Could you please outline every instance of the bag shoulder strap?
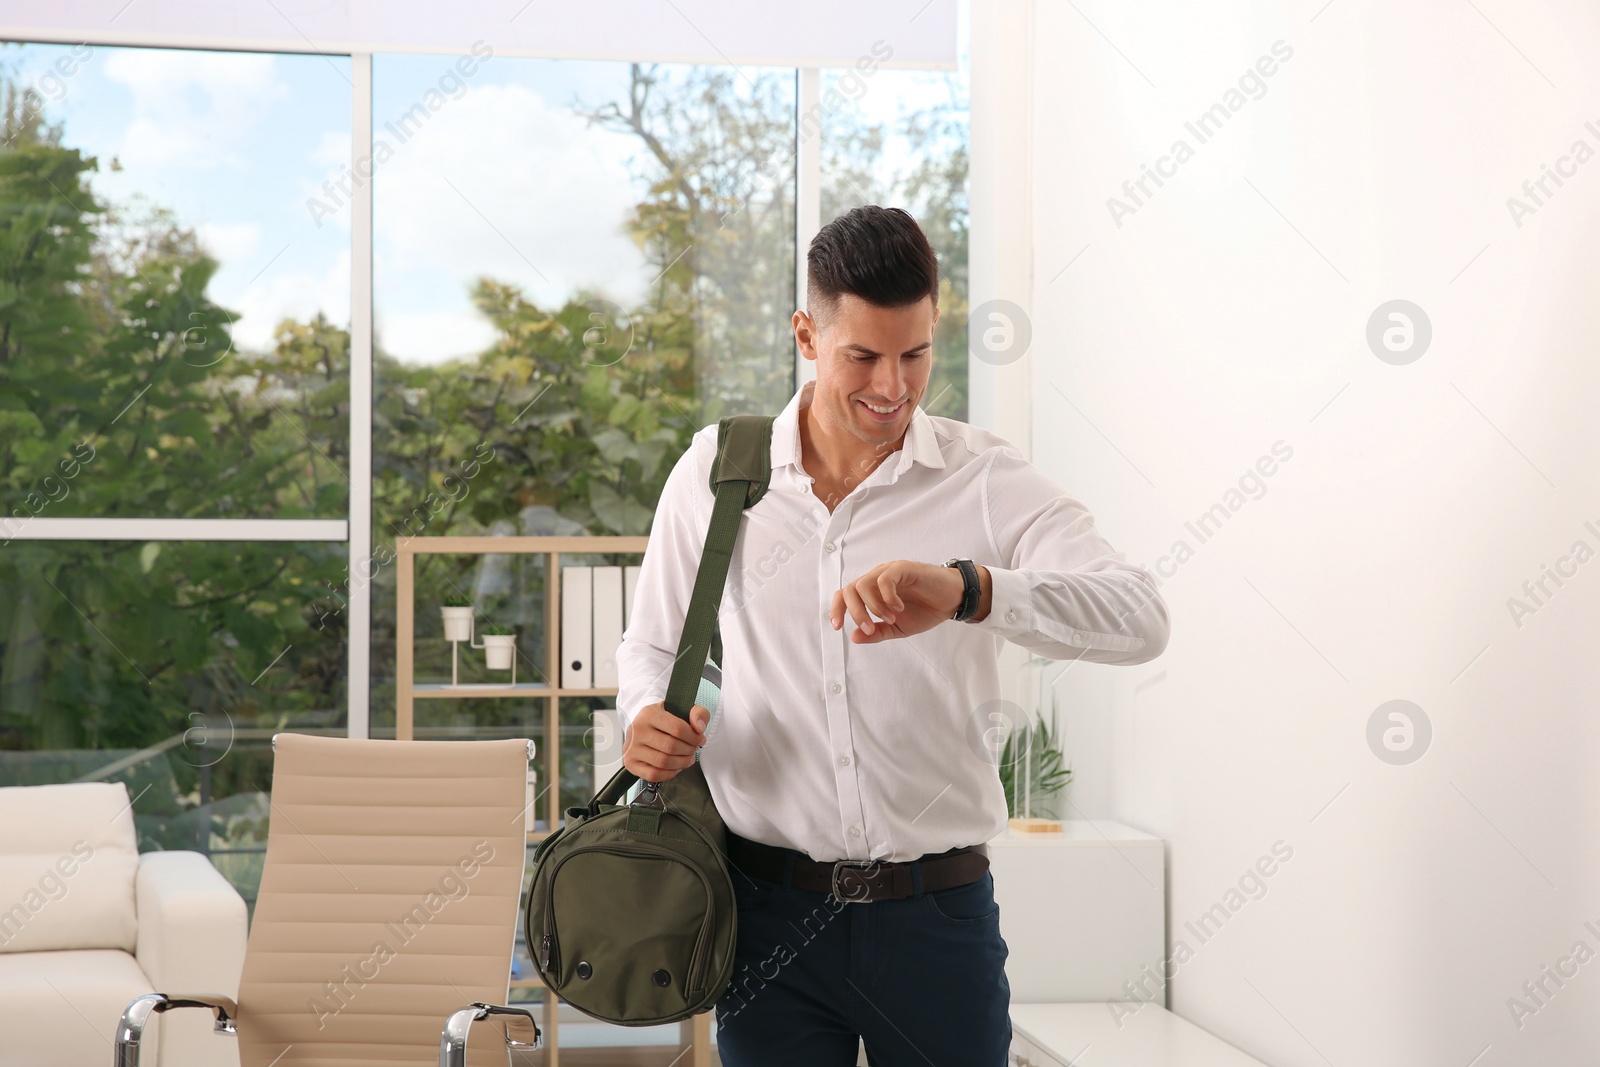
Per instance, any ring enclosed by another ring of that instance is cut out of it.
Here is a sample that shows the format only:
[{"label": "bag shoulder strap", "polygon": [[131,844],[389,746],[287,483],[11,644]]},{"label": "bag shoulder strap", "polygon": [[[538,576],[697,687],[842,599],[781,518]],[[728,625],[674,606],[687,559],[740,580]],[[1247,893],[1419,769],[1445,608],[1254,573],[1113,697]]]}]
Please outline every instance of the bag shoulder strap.
[{"label": "bag shoulder strap", "polygon": [[762,499],[770,483],[772,416],[740,415],[721,419],[718,428],[718,452],[709,476],[715,502],[664,703],[667,710],[687,721],[700,685],[728,573],[742,511]]},{"label": "bag shoulder strap", "polygon": [[715,495],[721,484],[728,481],[745,481],[748,485],[745,507],[753,506],[765,494],[770,482],[771,435],[774,417],[743,415],[724,418],[719,422],[718,453],[710,472],[710,488]]}]

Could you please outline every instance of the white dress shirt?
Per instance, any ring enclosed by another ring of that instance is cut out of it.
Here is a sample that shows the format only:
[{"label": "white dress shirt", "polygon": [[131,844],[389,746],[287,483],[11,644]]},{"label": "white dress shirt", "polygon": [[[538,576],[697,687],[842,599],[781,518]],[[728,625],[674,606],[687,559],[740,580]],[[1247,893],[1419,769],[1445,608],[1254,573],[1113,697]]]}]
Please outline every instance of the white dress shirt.
[{"label": "white dress shirt", "polygon": [[[743,514],[719,617],[724,654],[720,704],[699,757],[714,800],[729,829],[748,839],[801,850],[814,859],[906,860],[988,840],[1006,828],[1008,815],[992,742],[1002,708],[997,654],[1006,639],[1048,658],[1131,664],[1152,660],[1165,648],[1169,633],[1168,610],[1149,571],[1125,561],[1098,533],[1091,513],[993,432],[914,409],[900,450],[889,454],[829,512],[803,469],[797,410],[810,402],[815,382],[806,383],[775,420],[771,443],[772,479],[766,495]],[[669,475],[657,508],[619,658],[618,712],[624,731],[643,707],[663,700],[711,515],[710,473],[718,438],[715,424],[701,429]],[[828,617],[834,592],[878,564],[903,559],[939,564],[952,557],[969,557],[992,574],[992,607],[983,622],[944,622],[922,634],[864,645],[850,642],[851,617],[836,632]]]}]

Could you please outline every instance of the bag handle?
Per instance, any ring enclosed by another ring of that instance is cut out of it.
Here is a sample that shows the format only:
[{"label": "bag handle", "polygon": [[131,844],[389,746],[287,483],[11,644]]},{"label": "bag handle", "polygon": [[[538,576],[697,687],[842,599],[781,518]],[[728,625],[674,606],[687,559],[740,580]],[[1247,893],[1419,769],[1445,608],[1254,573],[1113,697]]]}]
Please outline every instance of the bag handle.
[{"label": "bag handle", "polygon": [[[664,702],[666,709],[687,723],[698,692],[729,569],[742,511],[762,499],[770,484],[771,433],[774,420],[772,416],[744,415],[721,418],[718,428],[718,453],[709,479],[716,498]],[[617,803],[640,778],[623,766],[589,803],[589,817],[596,816],[601,803]]]}]

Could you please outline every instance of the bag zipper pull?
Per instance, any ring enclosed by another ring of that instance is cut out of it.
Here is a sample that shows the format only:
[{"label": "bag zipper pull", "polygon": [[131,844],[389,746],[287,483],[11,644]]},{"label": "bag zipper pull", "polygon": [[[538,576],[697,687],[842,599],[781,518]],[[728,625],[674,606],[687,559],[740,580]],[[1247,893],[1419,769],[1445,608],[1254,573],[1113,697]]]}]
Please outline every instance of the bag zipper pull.
[{"label": "bag zipper pull", "polygon": [[551,964],[551,953],[554,939],[552,934],[547,933],[541,938],[542,954],[541,965],[544,970],[549,971]]}]

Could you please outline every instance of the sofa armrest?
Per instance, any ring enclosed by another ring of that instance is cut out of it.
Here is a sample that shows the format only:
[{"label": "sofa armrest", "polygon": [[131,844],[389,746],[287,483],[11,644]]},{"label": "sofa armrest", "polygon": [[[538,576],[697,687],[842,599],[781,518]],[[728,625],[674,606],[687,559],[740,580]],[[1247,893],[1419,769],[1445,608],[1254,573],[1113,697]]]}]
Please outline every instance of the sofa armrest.
[{"label": "sofa armrest", "polygon": [[202,991],[236,998],[247,942],[247,910],[244,900],[202,854],[186,851],[141,853],[136,880],[137,939],[135,956],[156,991],[171,993]]}]

